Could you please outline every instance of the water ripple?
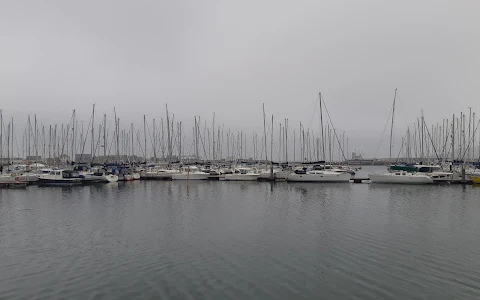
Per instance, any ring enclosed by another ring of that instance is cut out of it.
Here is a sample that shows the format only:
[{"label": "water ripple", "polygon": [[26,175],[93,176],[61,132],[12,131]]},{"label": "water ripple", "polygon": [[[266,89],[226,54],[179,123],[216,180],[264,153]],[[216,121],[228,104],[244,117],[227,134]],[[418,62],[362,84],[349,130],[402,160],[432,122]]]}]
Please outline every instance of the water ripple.
[{"label": "water ripple", "polygon": [[157,298],[182,299],[317,299],[321,297],[333,299],[480,299],[480,234],[477,223],[480,212],[479,190],[454,186],[413,187],[342,184],[307,184],[228,182],[158,182],[152,181],[69,188],[45,188],[32,186],[22,190],[0,190],[0,299],[134,299]]}]

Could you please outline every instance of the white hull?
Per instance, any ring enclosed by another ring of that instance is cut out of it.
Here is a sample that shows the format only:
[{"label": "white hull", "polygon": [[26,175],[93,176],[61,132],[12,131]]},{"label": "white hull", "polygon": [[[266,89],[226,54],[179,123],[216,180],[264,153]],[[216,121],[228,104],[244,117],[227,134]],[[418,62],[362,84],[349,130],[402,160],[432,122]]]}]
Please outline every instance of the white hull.
[{"label": "white hull", "polygon": [[227,181],[257,181],[257,180],[260,176],[260,174],[225,174],[224,176],[224,180]]},{"label": "white hull", "polygon": [[[271,175],[270,172],[262,172],[259,177],[259,179],[269,179]],[[275,176],[275,172],[273,175]]]},{"label": "white hull", "polygon": [[32,182],[37,182],[38,180],[38,175],[34,174],[24,174],[20,175],[20,181],[23,182],[31,183]]},{"label": "white hull", "polygon": [[110,182],[117,182],[119,178],[118,177],[117,175],[109,174],[105,175],[99,177],[101,177],[101,182],[109,183]]},{"label": "white hull", "polygon": [[281,170],[283,171],[279,171],[274,174],[274,176],[277,180],[278,179],[286,180],[291,173],[291,171],[285,171]]},{"label": "white hull", "polygon": [[433,180],[433,181],[438,183],[445,182],[451,182],[455,180],[455,177],[457,177],[460,181],[461,179],[461,177],[460,176],[454,176],[454,174],[453,173],[445,172],[434,172],[426,174]]},{"label": "white hull", "polygon": [[172,180],[207,180],[210,175],[209,173],[199,172],[192,172],[190,173],[181,173],[173,174],[172,176]]},{"label": "white hull", "polygon": [[132,181],[134,180],[133,175],[129,174],[122,174],[124,175],[119,175],[118,177],[118,181]]},{"label": "white hull", "polygon": [[300,174],[292,173],[287,176],[287,181],[292,182],[342,182],[347,183],[350,181],[351,175],[347,173],[335,173],[331,172],[333,173],[319,174]]},{"label": "white hull", "polygon": [[177,174],[180,172],[173,170],[161,170],[157,172],[153,171],[154,172],[145,172],[141,174],[141,178],[143,179],[162,180],[171,180],[173,174]]},{"label": "white hull", "polygon": [[372,183],[377,183],[400,184],[432,184],[434,181],[429,177],[425,175],[415,174],[396,175],[395,173],[387,173],[385,174],[374,174],[368,175]]},{"label": "white hull", "polygon": [[140,174],[138,173],[133,173],[132,176],[134,180],[139,180],[140,178]]}]

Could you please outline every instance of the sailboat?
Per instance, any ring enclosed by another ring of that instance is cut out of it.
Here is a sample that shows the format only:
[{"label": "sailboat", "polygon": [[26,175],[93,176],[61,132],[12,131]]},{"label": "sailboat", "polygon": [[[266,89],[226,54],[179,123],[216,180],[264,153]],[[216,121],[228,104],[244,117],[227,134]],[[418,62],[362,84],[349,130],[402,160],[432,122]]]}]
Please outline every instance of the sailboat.
[{"label": "sailboat", "polygon": [[203,172],[198,169],[198,167],[194,166],[186,166],[182,167],[179,173],[172,174],[172,180],[207,180],[210,175],[210,173]]},{"label": "sailboat", "polygon": [[231,174],[225,174],[224,176],[224,180],[227,181],[255,181],[259,178],[260,174],[261,173],[254,172],[254,170],[250,168],[244,167],[238,167],[240,168],[235,168],[234,172]]},{"label": "sailboat", "polygon": [[[434,182],[430,177],[424,174],[412,173],[405,171],[397,171],[381,174],[369,174],[369,176],[371,183],[379,183],[402,184],[430,184]],[[390,150],[389,161],[391,161],[392,153],[393,128],[394,124],[394,118],[397,89],[395,89],[395,93],[393,102],[392,115],[390,137]]]},{"label": "sailboat", "polygon": [[323,161],[323,167],[318,166],[311,168],[306,167],[301,169],[296,170],[288,175],[286,179],[289,182],[307,182],[328,183],[332,182],[343,183],[350,183],[351,176],[349,173],[341,171],[333,170],[327,167],[325,163],[325,141],[323,127],[322,99],[321,93],[319,94],[320,112],[320,124],[322,136],[322,141],[323,149],[322,151],[324,160]]}]

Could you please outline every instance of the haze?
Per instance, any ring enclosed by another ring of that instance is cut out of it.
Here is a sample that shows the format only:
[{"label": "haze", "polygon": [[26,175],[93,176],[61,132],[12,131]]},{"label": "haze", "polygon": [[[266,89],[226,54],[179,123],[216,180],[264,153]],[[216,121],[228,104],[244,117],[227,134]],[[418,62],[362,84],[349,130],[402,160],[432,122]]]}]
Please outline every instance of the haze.
[{"label": "haze", "polygon": [[19,127],[25,124],[27,116],[35,114],[43,124],[67,123],[74,108],[87,123],[93,102],[98,113],[112,115],[114,106],[122,121],[141,123],[145,113],[149,120],[165,116],[165,102],[177,120],[193,123],[193,116],[198,115],[210,122],[214,112],[218,123],[230,128],[247,132],[263,130],[262,103],[266,105],[267,115],[274,114],[277,120],[289,119],[290,127],[298,128],[299,121],[311,127],[318,126],[318,93],[322,92],[335,127],[350,138],[351,149],[356,148],[370,156],[388,154],[388,146],[385,142],[380,153],[375,153],[391,108],[395,87],[399,91],[397,116],[395,128],[397,139],[405,132],[406,124],[415,122],[422,109],[429,124],[477,106],[480,61],[480,33],[479,1],[189,1],[6,1],[0,3],[0,86],[1,108],[6,118],[14,117]]}]

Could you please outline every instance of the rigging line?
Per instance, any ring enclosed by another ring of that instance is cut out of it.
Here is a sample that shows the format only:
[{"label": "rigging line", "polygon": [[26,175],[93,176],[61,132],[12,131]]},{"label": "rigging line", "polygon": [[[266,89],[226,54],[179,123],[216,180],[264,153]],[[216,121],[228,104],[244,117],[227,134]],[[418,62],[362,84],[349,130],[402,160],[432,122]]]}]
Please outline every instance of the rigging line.
[{"label": "rigging line", "polygon": [[402,143],[398,154],[396,160],[395,164],[397,164],[402,151],[404,146],[404,140],[402,137]]},{"label": "rigging line", "polygon": [[140,137],[140,130],[137,130],[136,135],[137,141],[141,151],[141,155],[142,153],[144,157],[146,155],[144,150],[141,144]]},{"label": "rigging line", "polygon": [[335,137],[337,141],[342,154],[344,160],[346,160],[346,159],[343,148],[342,147],[340,141],[336,132],[336,130],[331,119],[328,109],[324,100],[322,96],[322,98],[325,108],[325,110],[329,119],[330,123],[332,126],[334,133]]},{"label": "rigging line", "polygon": [[392,107],[387,118],[387,119],[382,135],[379,143],[375,152],[374,158],[375,157],[376,157],[378,153],[378,151],[380,147],[382,142],[387,128],[390,121],[390,117],[392,113],[393,107]]},{"label": "rigging line", "polygon": [[463,154],[462,159],[464,162],[465,165],[465,156],[470,147],[470,145],[474,136],[477,131],[478,128],[480,124],[480,120],[479,120],[473,134],[471,139],[469,139],[469,142]]},{"label": "rigging line", "polygon": [[397,102],[401,103],[400,104],[400,108],[402,112],[402,114],[404,118],[405,123],[407,126],[408,128],[408,123],[406,119],[405,111],[402,104],[402,101],[398,101],[399,97],[399,93],[397,90]]},{"label": "rigging line", "polygon": [[427,124],[426,126],[425,117],[423,115],[423,111],[422,109],[423,124],[424,122],[423,127],[424,125],[426,130],[431,143],[438,160],[440,161],[440,159],[438,155],[437,151],[432,138],[429,131]]},{"label": "rigging line", "polygon": [[314,116],[315,118],[316,106],[317,100],[315,100],[315,104],[313,114],[312,112],[312,117],[310,121],[309,126],[307,128],[309,131],[313,122]]},{"label": "rigging line", "polygon": [[[88,131],[90,128],[91,122],[92,124],[93,114],[90,119],[89,123],[87,127],[87,132],[86,130],[85,138],[83,142],[82,149],[80,156],[80,162],[82,161],[82,157],[84,152],[85,147],[88,136]],[[83,122],[82,124],[82,135],[83,133]]]}]

